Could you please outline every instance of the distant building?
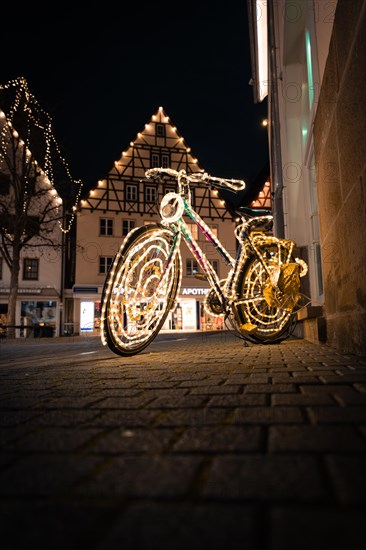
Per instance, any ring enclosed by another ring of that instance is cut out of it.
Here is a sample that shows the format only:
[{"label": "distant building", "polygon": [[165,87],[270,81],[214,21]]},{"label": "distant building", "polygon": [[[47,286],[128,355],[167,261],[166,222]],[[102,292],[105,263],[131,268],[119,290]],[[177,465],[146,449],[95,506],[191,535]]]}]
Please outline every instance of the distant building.
[{"label": "distant building", "polygon": [[[27,211],[34,235],[21,250],[20,259],[19,285],[16,309],[16,337],[25,337],[54,336],[60,334],[60,323],[59,323],[62,286],[62,254],[61,250],[62,234],[56,220],[62,212],[62,201],[57,192],[41,169],[34,162],[34,168],[39,174],[36,180],[36,190]],[[3,230],[10,226],[12,232],[14,226],[16,213],[14,207],[14,189],[12,185],[9,168],[4,161],[0,165],[0,218]],[[10,289],[10,271],[5,258],[0,252],[0,325],[7,325],[8,304]],[[17,149],[17,160],[29,154],[14,128],[12,138],[16,135]],[[7,124],[5,114],[0,110],[0,128]],[[11,234],[3,236],[2,250],[6,249],[5,241],[12,238]],[[41,237],[42,227],[47,229],[47,241]],[[0,336],[6,334],[6,330],[0,328]]]},{"label": "distant building", "polygon": [[366,154],[365,136],[366,104],[363,96],[366,85],[366,3],[362,0],[341,0],[329,2],[313,0],[277,1],[247,0],[251,38],[252,68],[255,101],[261,101],[268,95],[268,108],[271,175],[276,234],[294,239],[303,249],[309,263],[311,307],[299,313],[304,322],[304,337],[316,341],[326,341],[342,350],[362,354],[366,353]]},{"label": "distant building", "polygon": [[[145,170],[155,167],[171,168],[178,171],[184,169],[188,174],[203,171],[187,144],[161,106],[141,131],[123,152],[120,159],[116,161],[105,179],[100,180],[97,185],[82,202],[77,218],[77,235],[75,283],[67,300],[73,300],[73,314],[74,332],[96,332],[99,325],[101,294],[109,266],[122,241],[132,228],[161,220],[157,210],[157,205],[165,193],[176,189],[176,180],[167,177],[161,185],[145,179]],[[204,310],[203,303],[208,287],[207,282],[194,277],[199,271],[199,267],[186,246],[182,243],[183,276],[177,308],[169,315],[165,325],[165,329],[202,330],[222,328],[222,320],[210,317]],[[210,191],[206,185],[192,185],[192,200],[194,208],[210,227],[231,254],[235,254],[236,244],[234,233],[235,222],[216,190]],[[197,225],[191,224],[191,231],[221,279],[226,279],[229,268],[210,243],[206,241],[203,235],[197,235]]]}]

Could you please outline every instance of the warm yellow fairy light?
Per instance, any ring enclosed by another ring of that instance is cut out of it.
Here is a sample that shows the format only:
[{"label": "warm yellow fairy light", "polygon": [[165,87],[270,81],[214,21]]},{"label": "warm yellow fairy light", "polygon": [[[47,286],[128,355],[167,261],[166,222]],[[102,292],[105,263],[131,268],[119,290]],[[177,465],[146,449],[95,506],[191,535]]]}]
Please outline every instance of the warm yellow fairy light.
[{"label": "warm yellow fairy light", "polygon": [[131,148],[132,147],[134,146],[134,142],[132,140],[130,143]]}]

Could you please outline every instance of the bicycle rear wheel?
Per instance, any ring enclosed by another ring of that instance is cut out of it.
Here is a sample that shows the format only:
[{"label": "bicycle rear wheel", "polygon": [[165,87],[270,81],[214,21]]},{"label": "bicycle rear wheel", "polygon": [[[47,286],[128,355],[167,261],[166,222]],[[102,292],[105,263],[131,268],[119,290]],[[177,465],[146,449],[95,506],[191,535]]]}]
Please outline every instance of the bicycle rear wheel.
[{"label": "bicycle rear wheel", "polygon": [[175,301],[176,294],[180,283],[181,271],[181,261],[175,234],[170,230],[158,224],[152,224],[133,231],[127,239],[116,256],[106,279],[103,291],[101,319],[101,335],[103,343],[108,345],[111,350],[118,355],[129,356],[139,353],[151,343],[161,329],[167,316]]},{"label": "bicycle rear wheel", "polygon": [[[263,291],[265,285],[268,279],[268,275],[259,259],[255,255],[248,259],[238,280],[237,293],[240,303],[237,309],[241,324],[251,327],[245,337],[254,343],[278,343],[288,337],[291,333],[296,323],[296,315],[282,308],[270,306],[264,298]],[[262,255],[267,258],[267,266],[270,271],[280,264],[286,262],[285,253],[276,246],[267,246],[265,250],[261,250]]]}]

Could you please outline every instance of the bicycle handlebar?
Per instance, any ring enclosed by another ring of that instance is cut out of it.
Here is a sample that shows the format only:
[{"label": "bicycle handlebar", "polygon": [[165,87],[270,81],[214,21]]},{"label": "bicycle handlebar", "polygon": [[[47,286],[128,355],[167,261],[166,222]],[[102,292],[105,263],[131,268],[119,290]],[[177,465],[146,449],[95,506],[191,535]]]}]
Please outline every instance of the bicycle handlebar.
[{"label": "bicycle handlebar", "polygon": [[235,191],[239,191],[244,189],[246,185],[243,180],[227,179],[211,176],[205,172],[194,173],[187,175],[185,170],[178,171],[168,168],[154,168],[146,170],[145,174],[146,178],[158,177],[162,174],[170,175],[178,179],[179,184],[181,179],[191,182],[199,183],[200,182],[212,184],[214,187],[225,188],[229,188]]}]

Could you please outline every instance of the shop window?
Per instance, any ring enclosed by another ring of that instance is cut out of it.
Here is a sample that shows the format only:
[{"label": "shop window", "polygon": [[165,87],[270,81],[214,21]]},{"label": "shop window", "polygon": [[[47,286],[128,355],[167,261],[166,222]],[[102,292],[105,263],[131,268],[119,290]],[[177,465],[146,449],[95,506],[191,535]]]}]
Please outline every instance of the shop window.
[{"label": "shop window", "polygon": [[21,324],[24,328],[21,329],[20,334],[27,337],[32,336],[36,338],[39,337],[50,337],[54,336],[56,325],[56,301],[21,301]]},{"label": "shop window", "polygon": [[157,191],[156,187],[148,186],[146,186],[145,189],[145,201],[148,203],[155,203],[157,198]]},{"label": "shop window", "polygon": [[113,257],[105,256],[100,256],[99,259],[99,273],[102,274],[107,274],[111,265],[113,261]]},{"label": "shop window", "polygon": [[23,280],[38,280],[39,272],[39,259],[35,258],[24,258],[23,265]]},{"label": "shop window", "polygon": [[113,219],[105,218],[101,218],[100,221],[100,235],[107,236],[112,236],[113,234]]},{"label": "shop window", "polygon": [[193,259],[186,259],[186,275],[189,276],[193,276],[199,273],[199,268],[197,260]]},{"label": "shop window", "polygon": [[127,184],[126,187],[126,200],[130,202],[136,202],[138,193],[137,192],[137,186],[132,184]]},{"label": "shop window", "polygon": [[122,221],[122,235],[125,236],[133,229],[135,228],[136,224],[135,220],[125,219],[123,220]]}]

